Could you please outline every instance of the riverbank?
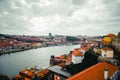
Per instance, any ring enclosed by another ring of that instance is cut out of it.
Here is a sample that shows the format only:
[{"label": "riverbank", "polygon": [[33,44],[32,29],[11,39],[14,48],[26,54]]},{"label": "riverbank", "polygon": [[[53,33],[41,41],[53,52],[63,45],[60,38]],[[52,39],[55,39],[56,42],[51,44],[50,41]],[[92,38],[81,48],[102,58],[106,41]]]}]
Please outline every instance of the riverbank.
[{"label": "riverbank", "polygon": [[8,50],[1,52],[0,51],[0,56],[6,54],[14,53],[19,52],[20,52],[28,50],[35,49],[39,48],[48,47],[61,46],[68,46],[77,45],[75,44],[63,44],[65,45],[62,44],[60,45],[50,45],[42,46],[34,47],[30,47],[18,49],[13,49],[6,51]]},{"label": "riverbank", "polygon": [[14,53],[23,51],[33,49],[40,48],[42,47],[32,47],[30,48],[25,48],[19,49],[15,49],[3,52],[0,52],[0,56],[6,54]]}]

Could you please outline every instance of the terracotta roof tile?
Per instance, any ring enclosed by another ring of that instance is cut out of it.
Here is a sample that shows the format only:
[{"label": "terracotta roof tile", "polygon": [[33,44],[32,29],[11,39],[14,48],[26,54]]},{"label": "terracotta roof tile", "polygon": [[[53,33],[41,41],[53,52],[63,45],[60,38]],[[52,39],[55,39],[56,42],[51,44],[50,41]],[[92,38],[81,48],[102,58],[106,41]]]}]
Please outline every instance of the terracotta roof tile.
[{"label": "terracotta roof tile", "polygon": [[77,50],[74,50],[73,53],[73,55],[78,56],[83,56],[83,54]]},{"label": "terracotta roof tile", "polygon": [[112,49],[108,47],[105,47],[101,49],[105,50],[112,50]]},{"label": "terracotta roof tile", "polygon": [[115,34],[110,33],[105,36],[107,37],[115,37]]},{"label": "terracotta roof tile", "polygon": [[30,80],[30,79],[25,77],[24,80]]},{"label": "terracotta roof tile", "polygon": [[87,50],[91,47],[83,47],[81,48],[79,49],[81,50]]},{"label": "terracotta roof tile", "polygon": [[65,80],[104,80],[104,69],[107,68],[109,69],[108,75],[109,74],[108,76],[110,77],[118,68],[117,66],[114,66],[105,62],[100,62],[102,63],[99,63],[91,67],[86,69],[79,73]]}]

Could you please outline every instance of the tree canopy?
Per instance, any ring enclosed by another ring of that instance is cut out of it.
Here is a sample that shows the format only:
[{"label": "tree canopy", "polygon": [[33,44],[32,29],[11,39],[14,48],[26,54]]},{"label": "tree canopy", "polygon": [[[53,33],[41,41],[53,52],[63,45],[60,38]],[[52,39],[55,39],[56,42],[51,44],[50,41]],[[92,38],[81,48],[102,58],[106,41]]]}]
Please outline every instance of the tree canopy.
[{"label": "tree canopy", "polygon": [[78,38],[71,36],[67,36],[66,39],[68,41],[75,41],[80,40]]}]

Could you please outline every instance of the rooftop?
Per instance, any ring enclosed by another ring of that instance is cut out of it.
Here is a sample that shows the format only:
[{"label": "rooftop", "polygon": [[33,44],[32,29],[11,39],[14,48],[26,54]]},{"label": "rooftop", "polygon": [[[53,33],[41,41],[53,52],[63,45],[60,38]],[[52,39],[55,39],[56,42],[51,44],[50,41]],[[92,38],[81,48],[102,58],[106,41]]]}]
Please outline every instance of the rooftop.
[{"label": "rooftop", "polygon": [[104,80],[104,69],[107,68],[109,69],[108,76],[108,77],[112,76],[113,73],[117,70],[118,70],[118,67],[116,66],[114,66],[110,64],[105,62],[100,62],[102,63],[97,63],[97,64],[91,67],[86,69],[79,73],[67,79],[68,80]]},{"label": "rooftop", "polygon": [[79,50],[74,50],[73,53],[73,55],[78,56],[83,56],[82,52],[78,51]]},{"label": "rooftop", "polygon": [[62,67],[57,65],[56,66],[48,67],[47,69],[55,73],[56,74],[58,74],[62,76],[67,78],[71,76],[71,74],[66,71],[64,71]]},{"label": "rooftop", "polygon": [[104,47],[104,48],[101,49],[104,50],[114,50],[108,47]]},{"label": "rooftop", "polygon": [[107,37],[115,37],[115,34],[110,33],[105,36]]},{"label": "rooftop", "polygon": [[89,49],[91,47],[83,47],[79,49],[81,50],[85,50],[85,51]]}]

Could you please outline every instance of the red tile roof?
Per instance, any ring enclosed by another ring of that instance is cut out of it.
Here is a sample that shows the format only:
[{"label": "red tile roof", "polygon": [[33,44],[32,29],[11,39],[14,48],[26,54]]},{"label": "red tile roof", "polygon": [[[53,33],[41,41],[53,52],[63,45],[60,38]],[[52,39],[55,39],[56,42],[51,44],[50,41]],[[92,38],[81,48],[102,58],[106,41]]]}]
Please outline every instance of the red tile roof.
[{"label": "red tile roof", "polygon": [[73,50],[87,50],[91,47],[88,46],[86,47],[76,48]]},{"label": "red tile roof", "polygon": [[87,50],[91,47],[83,47],[81,48],[79,49],[81,50]]},{"label": "red tile roof", "polygon": [[110,33],[105,36],[107,37],[115,37],[115,34]]},{"label": "red tile roof", "polygon": [[73,55],[78,56],[83,56],[83,54],[79,51],[78,50],[74,50],[73,53]]},{"label": "red tile roof", "polygon": [[73,50],[80,50],[82,48],[76,48]]},{"label": "red tile roof", "polygon": [[105,50],[113,50],[111,48],[107,47],[101,49]]},{"label": "red tile roof", "polygon": [[30,79],[25,77],[24,80],[30,80]]},{"label": "red tile roof", "polygon": [[104,80],[104,69],[107,68],[109,69],[108,75],[109,73],[108,77],[109,77],[119,68],[116,66],[114,66],[110,64],[105,62],[100,62],[102,63],[99,63],[91,67],[86,69],[79,73],[65,80]]}]

